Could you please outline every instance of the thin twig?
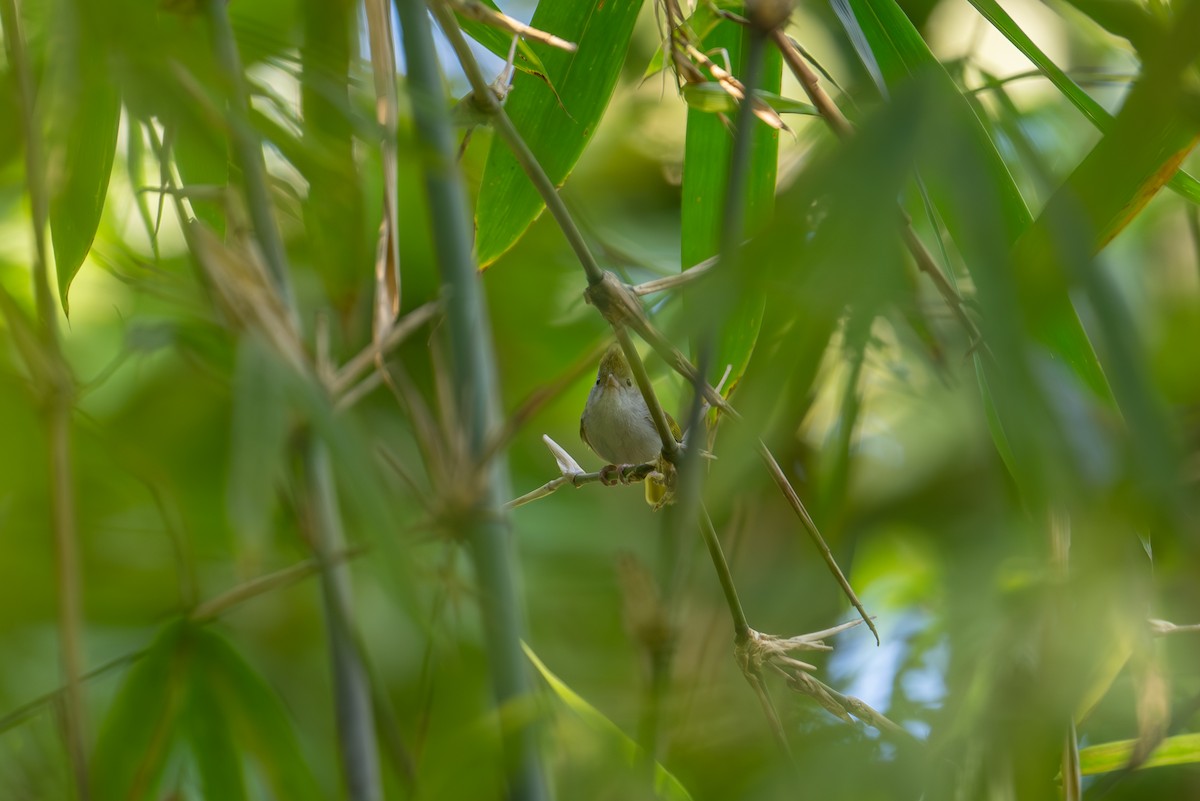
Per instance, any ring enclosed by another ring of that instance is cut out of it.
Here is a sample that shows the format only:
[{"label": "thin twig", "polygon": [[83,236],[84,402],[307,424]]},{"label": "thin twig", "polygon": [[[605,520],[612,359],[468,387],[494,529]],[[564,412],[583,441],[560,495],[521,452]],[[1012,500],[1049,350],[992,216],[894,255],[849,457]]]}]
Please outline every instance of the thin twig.
[{"label": "thin twig", "polygon": [[[245,602],[277,589],[287,587],[319,572],[321,568],[318,558],[310,558],[287,567],[247,581],[196,605],[187,617],[196,623],[207,623],[217,619]],[[337,565],[365,554],[368,549],[365,545],[344,548],[326,555],[326,562],[331,565]]]},{"label": "thin twig", "polygon": [[456,12],[466,17],[500,29],[511,34],[517,35],[572,53],[577,51],[577,45],[554,35],[529,26],[514,18],[488,7],[477,0],[441,0],[452,7]]},{"label": "thin twig", "polygon": [[629,288],[634,295],[642,296],[654,293],[678,288],[708,275],[717,264],[720,256],[713,256],[697,264],[678,273],[638,284]]},{"label": "thin twig", "polygon": [[236,43],[224,0],[205,0],[217,63],[230,96],[227,117],[233,148],[239,165],[243,172],[247,204],[256,237],[280,296],[293,315],[293,324],[298,323],[284,243],[273,218],[269,186],[262,147],[248,120],[249,102]]},{"label": "thin twig", "polygon": [[[606,483],[608,474],[601,471],[561,475],[547,482],[538,488],[507,502],[504,508],[514,509],[552,494],[564,486],[580,487],[595,483]],[[653,462],[633,466],[622,472],[622,483],[635,483],[644,479],[658,468]]]},{"label": "thin twig", "polygon": [[353,625],[350,573],[343,560],[333,561],[331,555],[345,550],[345,538],[339,513],[339,506],[327,449],[324,443],[314,437],[309,442],[304,461],[304,515],[309,528],[316,560],[322,575],[321,590],[327,619],[337,712],[338,741],[346,776],[348,797],[357,801],[382,801],[382,783],[377,753],[373,700],[365,654],[359,647]]},{"label": "thin twig", "polygon": [[441,310],[440,301],[431,301],[411,311],[389,328],[386,335],[378,345],[372,344],[360,351],[337,370],[329,385],[329,393],[337,399],[347,393],[360,376],[371,368],[375,361],[377,354],[381,352],[386,354],[403,342],[417,329],[435,317]]},{"label": "thin twig", "polygon": [[716,531],[707,509],[702,507],[699,523],[702,535],[711,557],[732,619],[736,643],[743,644],[750,636],[751,630],[738,596],[729,566],[726,560]]}]

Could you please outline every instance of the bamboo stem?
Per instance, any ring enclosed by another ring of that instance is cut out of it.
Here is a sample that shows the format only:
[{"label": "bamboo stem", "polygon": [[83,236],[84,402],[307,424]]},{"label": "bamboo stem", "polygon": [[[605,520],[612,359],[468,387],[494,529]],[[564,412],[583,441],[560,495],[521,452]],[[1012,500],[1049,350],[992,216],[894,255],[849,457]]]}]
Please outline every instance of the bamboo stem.
[{"label": "bamboo stem", "polygon": [[[425,3],[420,0],[398,0],[414,125],[424,158],[425,187],[431,209],[435,253],[446,294],[446,310],[454,378],[458,392],[458,419],[465,428],[467,456],[475,464],[495,440],[501,426],[497,405],[499,389],[489,334],[490,324],[471,248],[473,233],[465,190],[457,172],[456,149]],[[517,572],[510,543],[509,524],[503,508],[509,480],[504,458],[493,458],[479,473],[479,493],[464,528],[474,562],[495,704],[500,709],[527,695],[531,686],[521,645],[523,626]],[[549,797],[532,725],[503,731],[509,774],[508,798],[523,801],[540,801]],[[439,2],[431,9],[458,52],[465,44],[449,11]],[[482,102],[496,102],[486,90],[477,97]],[[481,78],[476,64],[473,78]]]},{"label": "bamboo stem", "polygon": [[351,625],[351,585],[348,566],[342,561],[334,561],[332,555],[345,549],[344,535],[338,509],[338,500],[326,446],[314,437],[309,443],[305,461],[305,483],[313,535],[313,546],[322,576],[321,588],[329,632],[331,665],[336,696],[336,713],[339,742],[350,798],[365,801],[383,801],[382,785],[376,747],[372,697],[367,670],[356,646],[355,635]]},{"label": "bamboo stem", "polygon": [[[312,489],[313,513],[311,517],[314,550],[323,566],[322,579],[328,617],[328,636],[333,672],[335,710],[338,722],[340,755],[351,801],[379,801],[383,798],[368,675],[356,643],[350,609],[352,593],[349,570],[331,568],[324,556],[339,550],[343,539],[332,472],[324,445],[315,439],[303,455],[306,482]],[[297,335],[301,328],[283,241],[275,223],[262,148],[247,119],[248,101],[240,60],[224,0],[207,0],[206,5],[216,58],[230,96],[228,122],[234,151],[243,173],[247,202],[255,235],[264,256],[275,289],[288,312],[290,325]]]}]

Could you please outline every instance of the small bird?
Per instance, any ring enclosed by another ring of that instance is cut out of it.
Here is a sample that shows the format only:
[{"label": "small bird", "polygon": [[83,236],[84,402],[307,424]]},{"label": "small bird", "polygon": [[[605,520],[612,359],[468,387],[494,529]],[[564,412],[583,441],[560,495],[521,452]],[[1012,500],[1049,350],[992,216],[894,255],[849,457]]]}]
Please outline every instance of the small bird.
[{"label": "small bird", "polygon": [[[631,369],[619,345],[613,344],[601,358],[595,384],[591,389],[580,421],[580,434],[585,444],[609,464],[602,473],[613,473],[621,466],[656,462],[661,458],[662,443],[645,401],[634,380]],[[667,490],[660,474],[645,478],[646,501],[656,508],[662,504]],[[676,441],[682,441],[680,427],[668,413],[667,420]]]}]

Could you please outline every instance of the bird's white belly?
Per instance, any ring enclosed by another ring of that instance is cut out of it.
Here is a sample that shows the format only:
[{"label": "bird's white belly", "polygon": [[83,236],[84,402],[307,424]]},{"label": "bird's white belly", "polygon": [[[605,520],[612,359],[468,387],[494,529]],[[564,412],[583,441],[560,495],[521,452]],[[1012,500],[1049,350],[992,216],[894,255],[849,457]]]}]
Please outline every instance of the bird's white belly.
[{"label": "bird's white belly", "polygon": [[585,422],[588,442],[599,456],[612,464],[636,464],[648,462],[657,458],[661,451],[661,440],[649,418],[649,412],[640,394],[624,402],[619,398],[604,397],[591,404]]}]

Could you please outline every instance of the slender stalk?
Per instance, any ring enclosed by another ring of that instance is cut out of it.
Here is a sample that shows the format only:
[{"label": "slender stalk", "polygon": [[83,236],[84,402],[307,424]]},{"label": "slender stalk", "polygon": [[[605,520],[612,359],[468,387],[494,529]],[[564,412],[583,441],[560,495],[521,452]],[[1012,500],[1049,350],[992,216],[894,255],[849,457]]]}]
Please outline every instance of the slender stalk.
[{"label": "slender stalk", "polygon": [[45,235],[48,213],[48,203],[42,167],[41,134],[35,122],[33,83],[16,0],[5,0],[0,6],[0,20],[3,24],[8,61],[17,77],[26,161],[26,181],[31,203],[34,246],[33,273],[34,290],[40,326],[41,358],[49,370],[45,414],[48,439],[52,528],[56,559],[56,582],[59,622],[58,629],[60,657],[65,682],[64,701],[66,743],[77,797],[86,801],[89,797],[84,705],[81,674],[85,659],[82,632],[82,583],[72,475],[71,427],[75,393],[75,379],[61,352],[56,304],[49,280]]},{"label": "slender stalk", "polygon": [[242,68],[225,0],[204,0],[217,63],[229,94],[227,119],[236,160],[243,173],[248,209],[255,235],[275,285],[286,305],[295,316],[295,304],[283,241],[274,221],[269,187],[261,145],[248,120],[249,100],[242,73]]},{"label": "slender stalk", "polygon": [[667,290],[678,288],[706,276],[718,264],[719,256],[713,256],[676,274],[666,276],[629,287],[634,295],[641,296]]},{"label": "slender stalk", "polygon": [[355,645],[355,635],[350,625],[351,590],[348,566],[333,560],[332,555],[345,549],[344,535],[338,512],[338,501],[326,447],[315,437],[309,444],[305,465],[307,493],[314,539],[313,546],[322,574],[321,586],[331,647],[332,670],[337,698],[336,713],[340,747],[350,798],[365,801],[382,801],[383,797],[373,721],[372,698],[367,671]]},{"label": "slender stalk", "polygon": [[[340,735],[338,745],[351,801],[380,801],[383,797],[368,676],[353,630],[350,602],[352,595],[349,570],[331,567],[326,556],[342,548],[342,535],[332,472],[323,443],[315,439],[303,455],[306,483],[311,489],[313,547],[323,567],[322,574],[334,684],[334,702]],[[215,53],[230,99],[228,118],[233,148],[242,173],[252,225],[277,293],[288,311],[290,324],[296,333],[300,330],[298,309],[292,292],[285,248],[274,218],[261,143],[248,123],[248,97],[225,0],[205,0]]]},{"label": "slender stalk", "polygon": [[725,558],[715,527],[706,509],[702,507],[699,520],[701,533],[717,571],[718,577],[732,620],[736,643],[743,644],[751,637],[751,629],[739,599],[728,563]]},{"label": "slender stalk", "polygon": [[[698,444],[685,449],[676,465],[675,500],[663,517],[659,551],[657,578],[664,635],[646,643],[650,662],[650,678],[639,726],[639,739],[650,762],[658,759],[662,710],[669,691],[677,630],[677,600],[682,546],[694,533],[701,505],[703,474],[700,468],[700,449]],[[695,383],[684,429],[691,433],[689,438],[692,443],[699,443],[706,407],[700,387]],[[712,348],[706,348],[702,353],[700,376],[706,371]]]},{"label": "slender stalk", "polygon": [[751,158],[755,120],[754,104],[750,101],[762,80],[766,41],[763,32],[753,26],[750,30],[748,50],[745,55],[744,74],[741,78],[746,98],[738,106],[726,183],[726,191],[721,234],[718,241],[721,270],[729,275],[743,239],[745,227],[746,190]]},{"label": "slender stalk", "polygon": [[[456,149],[425,3],[420,0],[397,0],[416,134],[424,156],[425,187],[431,209],[435,252],[442,281],[447,291],[446,308],[458,405],[458,419],[465,428],[467,457],[474,460],[483,455],[498,433],[500,421],[497,405],[499,390],[489,333],[490,324],[471,248],[473,233],[465,190],[456,169]],[[507,465],[498,455],[480,473],[479,494],[464,531],[473,558],[495,702],[499,709],[528,694],[530,686],[525,657],[521,648],[523,624],[517,576],[503,504],[508,492]],[[542,801],[548,794],[532,725],[504,730],[505,753],[510,767],[508,798],[523,801]],[[439,3],[433,9],[448,36],[458,30],[448,11]]]},{"label": "slender stalk", "polygon": [[646,401],[652,421],[663,445],[662,452],[667,461],[675,462],[679,456],[680,450],[664,411],[654,391],[648,374],[632,339],[624,326],[614,326],[615,336],[625,355],[640,391]]}]

